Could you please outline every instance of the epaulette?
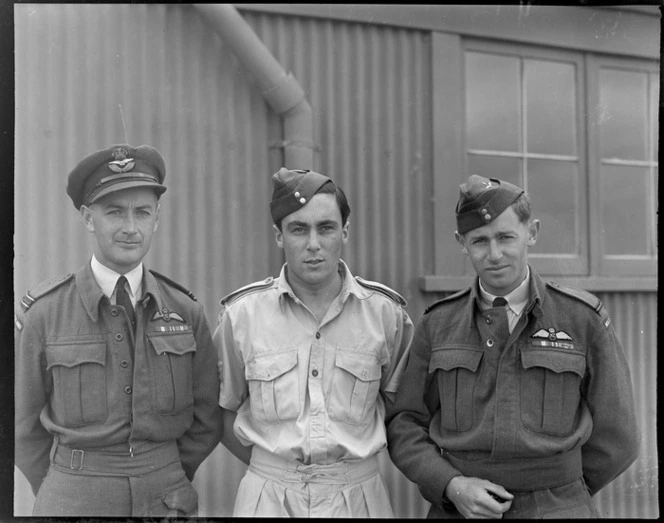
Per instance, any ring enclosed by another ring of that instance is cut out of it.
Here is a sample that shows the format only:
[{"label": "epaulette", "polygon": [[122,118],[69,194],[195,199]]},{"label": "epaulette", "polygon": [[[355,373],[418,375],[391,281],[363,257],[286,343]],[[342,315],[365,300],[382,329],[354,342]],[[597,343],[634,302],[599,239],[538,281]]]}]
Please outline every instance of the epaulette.
[{"label": "epaulette", "polygon": [[273,277],[269,277],[264,280],[255,282],[254,282],[237,289],[224,297],[220,301],[221,306],[226,306],[230,302],[235,300],[244,295],[263,289],[267,288],[272,285],[274,279]]},{"label": "epaulette", "polygon": [[75,276],[72,272],[67,274],[61,275],[39,283],[36,287],[25,294],[20,301],[21,308],[26,311],[40,298],[51,292],[65,283]]},{"label": "epaulette", "polygon": [[599,314],[603,305],[600,299],[590,292],[580,289],[562,286],[556,282],[550,281],[546,283],[552,288],[566,295],[574,298],[586,304]]},{"label": "epaulette", "polygon": [[197,299],[192,292],[181,285],[160,273],[157,272],[151,269],[149,270],[154,276],[163,280],[170,285],[175,288],[179,290],[185,294],[194,301],[197,301]]},{"label": "epaulette", "polygon": [[437,306],[443,303],[455,300],[465,295],[470,292],[471,288],[469,287],[446,297],[436,301],[430,305],[425,309],[424,314],[426,314],[431,310]]},{"label": "epaulette", "polygon": [[389,287],[385,285],[378,282],[364,280],[364,279],[358,276],[355,276],[355,280],[362,286],[369,289],[379,292],[391,299],[403,307],[406,307],[407,303],[405,299],[398,293]]}]

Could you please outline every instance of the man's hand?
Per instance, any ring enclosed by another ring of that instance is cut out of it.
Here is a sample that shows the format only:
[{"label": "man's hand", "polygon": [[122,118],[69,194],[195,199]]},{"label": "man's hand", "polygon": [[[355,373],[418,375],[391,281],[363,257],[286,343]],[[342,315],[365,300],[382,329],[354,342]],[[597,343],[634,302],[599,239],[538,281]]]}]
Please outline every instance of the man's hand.
[{"label": "man's hand", "polygon": [[455,476],[450,481],[445,490],[446,497],[453,503],[464,518],[493,518],[500,519],[511,506],[513,496],[501,486],[484,479],[461,476]]}]

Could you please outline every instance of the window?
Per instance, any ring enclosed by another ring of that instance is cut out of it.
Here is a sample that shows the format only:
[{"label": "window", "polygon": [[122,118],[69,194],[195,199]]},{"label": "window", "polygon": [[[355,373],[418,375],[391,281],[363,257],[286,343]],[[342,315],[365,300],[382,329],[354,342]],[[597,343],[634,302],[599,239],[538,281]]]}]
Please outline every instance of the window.
[{"label": "window", "polygon": [[580,152],[585,148],[583,124],[579,117],[584,111],[582,101],[582,56],[568,53],[527,53],[522,50],[501,46],[466,45],[464,52],[465,138],[465,173],[507,180],[521,187],[530,193],[536,217],[542,220],[543,231],[538,242],[530,251],[530,258],[541,272],[579,275],[588,273],[587,236],[587,216],[584,211],[588,193],[582,176],[583,166]]},{"label": "window", "polygon": [[[435,276],[429,283],[430,290],[445,290],[460,287],[452,282],[474,275],[472,267],[449,240],[455,227],[454,217],[443,213],[457,201],[459,186],[471,174],[504,179],[523,187],[531,196],[535,218],[542,220],[542,232],[528,259],[540,274],[582,281],[650,277],[649,284],[655,283],[656,261],[657,164],[659,77],[656,61],[600,55],[595,53],[474,39],[448,34],[437,37],[434,53],[434,82],[437,99],[434,103],[435,173]],[[449,78],[457,71],[459,80]]]},{"label": "window", "polygon": [[590,57],[588,61],[590,113],[591,124],[590,129],[595,144],[591,159],[591,183],[597,186],[597,243],[598,273],[607,275],[656,274],[656,222],[658,179],[658,124],[659,76],[654,66],[646,62]]}]

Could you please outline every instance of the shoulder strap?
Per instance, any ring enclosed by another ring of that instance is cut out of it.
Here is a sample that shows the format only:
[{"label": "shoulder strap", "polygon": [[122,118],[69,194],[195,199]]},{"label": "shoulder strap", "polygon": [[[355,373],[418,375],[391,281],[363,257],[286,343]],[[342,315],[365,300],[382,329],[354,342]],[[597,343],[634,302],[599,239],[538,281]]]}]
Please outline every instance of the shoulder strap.
[{"label": "shoulder strap", "polygon": [[455,300],[469,293],[471,289],[470,287],[467,288],[445,297],[435,302],[430,305],[425,309],[424,314],[427,314],[431,310],[440,304]]},{"label": "shoulder strap", "polygon": [[358,276],[354,276],[357,283],[364,287],[381,293],[394,301],[400,305],[400,306],[405,307],[407,304],[406,300],[398,293],[389,287],[381,283],[373,281],[369,281],[362,278]]},{"label": "shoulder strap", "polygon": [[67,273],[41,282],[34,288],[25,294],[21,299],[20,304],[23,311],[27,311],[37,300],[61,286],[74,277],[74,273]]},{"label": "shoulder strap", "polygon": [[185,294],[194,301],[197,301],[196,297],[194,296],[192,292],[176,282],[160,273],[149,268],[149,272],[153,274],[156,277],[164,281],[173,287],[179,290]]},{"label": "shoulder strap", "polygon": [[265,289],[271,286],[274,280],[274,277],[269,277],[264,280],[256,282],[249,284],[237,289],[224,297],[220,301],[220,305],[225,306],[231,302],[243,296],[262,289]]},{"label": "shoulder strap", "polygon": [[551,281],[546,283],[552,288],[561,293],[576,299],[586,304],[599,314],[603,306],[601,300],[593,294],[587,291],[580,289],[563,286],[553,281]]}]

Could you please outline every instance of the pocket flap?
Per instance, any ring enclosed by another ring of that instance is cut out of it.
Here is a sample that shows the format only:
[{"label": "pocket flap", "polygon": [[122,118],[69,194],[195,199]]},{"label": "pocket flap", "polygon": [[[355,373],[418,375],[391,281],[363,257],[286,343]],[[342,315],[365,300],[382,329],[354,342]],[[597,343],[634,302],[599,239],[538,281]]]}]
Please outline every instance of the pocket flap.
[{"label": "pocket flap", "polygon": [[187,353],[196,351],[196,343],[193,333],[179,333],[177,334],[159,335],[149,334],[147,335],[156,353],[160,355],[167,353],[178,355],[182,355]]},{"label": "pocket flap", "polygon": [[257,355],[246,364],[245,376],[248,380],[271,381],[282,375],[295,367],[297,363],[297,350],[290,350],[292,351],[276,353],[270,352]]},{"label": "pocket flap", "polygon": [[196,514],[198,510],[198,495],[192,485],[186,485],[185,487],[179,488],[164,495],[162,499],[165,505],[171,510],[175,510],[186,516]]},{"label": "pocket flap", "polygon": [[573,351],[563,351],[552,349],[529,348],[521,350],[521,359],[523,367],[527,369],[534,367],[542,367],[557,373],[568,372],[574,372],[583,378],[586,367],[586,363],[584,354]]},{"label": "pocket flap", "polygon": [[335,365],[343,369],[362,381],[371,381],[381,379],[381,367],[378,365],[376,356],[369,354],[353,351],[337,349]]},{"label": "pocket flap", "polygon": [[46,354],[47,370],[54,366],[62,366],[70,368],[86,363],[96,363],[101,365],[105,365],[106,355],[106,342],[100,342],[81,344],[46,345]]},{"label": "pocket flap", "polygon": [[437,369],[441,369],[447,371],[457,368],[464,368],[476,373],[483,355],[483,351],[476,349],[467,349],[445,348],[443,349],[434,349],[432,352],[429,365],[429,373],[433,373]]}]

